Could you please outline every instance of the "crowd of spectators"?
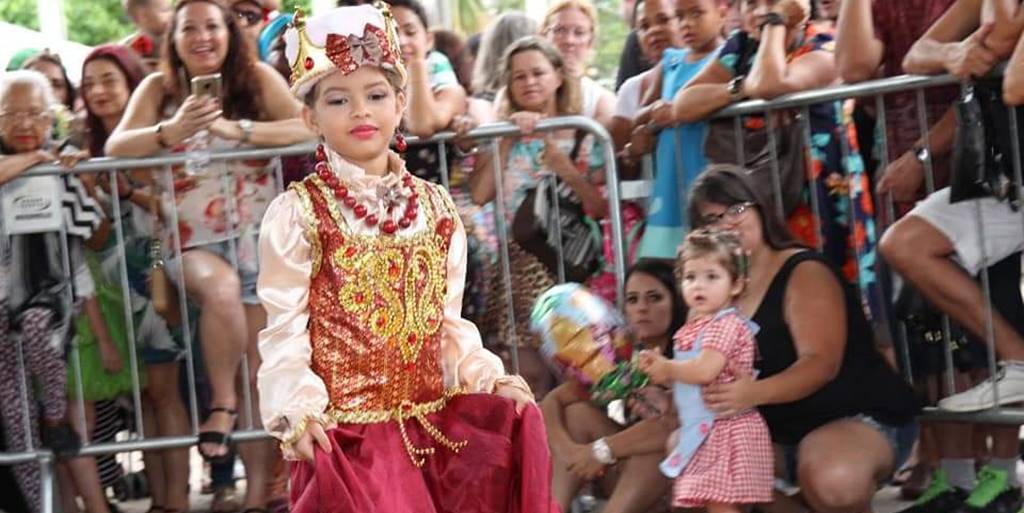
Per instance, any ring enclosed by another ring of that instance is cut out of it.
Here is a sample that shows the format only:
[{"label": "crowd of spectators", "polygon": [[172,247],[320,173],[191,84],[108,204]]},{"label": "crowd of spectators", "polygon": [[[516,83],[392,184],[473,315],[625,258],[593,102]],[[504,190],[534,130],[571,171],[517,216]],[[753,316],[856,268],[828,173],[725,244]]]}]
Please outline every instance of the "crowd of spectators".
[{"label": "crowd of spectators", "polygon": [[[535,132],[543,119],[582,114],[609,129],[620,176],[632,180],[653,157],[652,197],[622,205],[628,261],[624,313],[639,345],[671,354],[673,336],[686,317],[671,263],[687,231],[709,225],[735,230],[750,258],[749,283],[736,307],[759,325],[757,374],[706,388],[704,400],[720,416],[759,408],[776,445],[777,506],[828,512],[865,512],[878,486],[896,480],[913,503],[908,513],[1016,511],[1022,507],[1017,426],[915,422],[923,403],[966,413],[994,407],[994,385],[1002,405],[1024,402],[1024,308],[1019,287],[1024,243],[1009,127],[1024,99],[1024,9],[1011,0],[623,0],[622,15],[630,30],[614,82],[590,73],[600,23],[589,0],[558,0],[537,21],[520,12],[502,12],[478,35],[435,29],[419,0],[391,1],[409,79],[401,133],[423,139],[448,129],[459,134],[454,145],[396,142],[412,174],[449,186],[465,221],[470,251],[464,308],[492,348],[508,360],[514,347],[521,372],[541,401],[553,457],[555,498],[567,512],[583,493],[603,497],[607,513],[667,510],[670,481],[657,470],[669,435],[677,426],[668,391],[648,386],[614,415],[593,405],[580,384],[553,375],[528,324],[535,298],[560,279],[550,242],[534,238],[528,222],[554,197],[573,219],[540,220],[564,224],[566,276],[613,300],[612,257],[604,141],[578,130]],[[28,182],[20,174],[36,165],[57,162],[71,169],[82,159],[187,154],[184,166],[63,175],[49,183],[61,193],[65,232],[0,236],[0,340],[0,377],[25,386],[0,388],[0,453],[47,445],[59,455],[57,480],[62,511],[112,512],[108,490],[121,474],[113,459],[79,456],[80,440],[109,441],[116,431],[144,432],[147,438],[198,434],[197,452],[208,462],[213,511],[287,511],[287,472],[278,449],[269,441],[234,442],[234,430],[259,429],[257,337],[267,318],[255,295],[258,222],[279,189],[275,160],[209,161],[208,153],[242,146],[275,147],[312,140],[301,119],[304,106],[290,95],[283,37],[292,15],[270,0],[126,0],[123,11],[139,30],[120,42],[99,46],[84,60],[80,84],[72,84],[60,56],[41,48],[18,52],[0,77],[0,184]],[[873,99],[836,101],[731,120],[713,118],[730,104],[904,74],[954,74],[968,85],[886,95],[881,113]],[[189,448],[143,451],[152,512],[189,511]],[[0,468],[4,511],[36,511],[40,506],[38,466],[22,464]],[[954,321],[956,389],[943,386],[942,313]],[[463,136],[477,126],[507,120],[523,132],[495,146]],[[913,387],[902,381],[892,346],[900,322],[907,324]],[[505,205],[510,276],[503,276],[495,226],[495,201]],[[312,171],[310,158],[280,158],[284,185]],[[985,330],[992,329],[999,373],[986,376]],[[195,94],[192,78],[219,74],[217,94]],[[236,496],[232,476],[236,453],[245,466],[245,495]],[[988,328],[982,274],[988,272],[995,312]],[[964,147],[989,158],[980,180]],[[198,419],[190,416],[190,370],[196,373]],[[132,398],[136,376],[141,391],[137,425]]]}]

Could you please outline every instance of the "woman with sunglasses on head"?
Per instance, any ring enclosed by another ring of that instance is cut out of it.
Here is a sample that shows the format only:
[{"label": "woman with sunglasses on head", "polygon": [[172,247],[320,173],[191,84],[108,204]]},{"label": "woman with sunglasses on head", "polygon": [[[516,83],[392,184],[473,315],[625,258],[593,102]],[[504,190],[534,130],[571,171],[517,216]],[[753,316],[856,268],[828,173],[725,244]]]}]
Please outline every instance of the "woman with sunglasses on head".
[{"label": "woman with sunglasses on head", "polygon": [[755,364],[758,376],[740,375],[733,383],[709,385],[702,396],[710,411],[727,418],[757,406],[768,425],[784,479],[798,485],[810,510],[824,512],[860,512],[868,510],[877,486],[888,479],[907,458],[916,434],[915,416],[919,409],[909,385],[885,362],[874,346],[871,326],[866,319],[857,294],[830,260],[794,241],[772,203],[750,183],[746,170],[732,165],[712,165],[698,178],[691,191],[688,212],[694,228],[713,227],[735,231],[749,257],[749,280],[746,293],[737,300],[736,307],[761,328],[756,337],[758,355]]},{"label": "woman with sunglasses on head", "polygon": [[21,69],[28,69],[36,71],[44,75],[50,83],[55,96],[58,103],[66,107],[68,112],[76,112],[77,92],[68,75],[59,55],[47,49],[29,58],[22,64]]},{"label": "woman with sunglasses on head", "polygon": [[271,21],[279,15],[280,0],[232,0],[230,6],[232,12],[240,29],[247,39],[257,48],[262,31]]},{"label": "woman with sunglasses on head", "polygon": [[[241,400],[236,384],[242,357],[247,354],[250,374],[260,367],[255,338],[265,323],[265,313],[255,294],[256,242],[260,218],[276,192],[273,167],[269,161],[203,162],[201,152],[244,145],[277,146],[311,140],[312,136],[299,119],[300,105],[289,95],[286,82],[272,67],[257,61],[231,10],[218,0],[184,0],[177,3],[171,23],[168,47],[160,71],[146,78],[132,96],[127,111],[105,146],[109,156],[140,157],[179,151],[201,156],[190,165],[174,168],[173,208],[177,210],[178,234],[165,237],[164,248],[174,248],[175,239],[181,242],[182,256],[167,259],[167,269],[174,284],[182,277],[187,295],[200,309],[199,331],[211,388],[211,413],[200,425],[199,451],[205,458],[216,460],[226,457]],[[246,508],[265,508],[266,469],[273,456],[270,441],[239,443],[239,453],[246,464],[247,488]],[[221,86],[207,93],[189,94],[190,79],[219,73]],[[253,376],[244,376],[256,398]]]}]

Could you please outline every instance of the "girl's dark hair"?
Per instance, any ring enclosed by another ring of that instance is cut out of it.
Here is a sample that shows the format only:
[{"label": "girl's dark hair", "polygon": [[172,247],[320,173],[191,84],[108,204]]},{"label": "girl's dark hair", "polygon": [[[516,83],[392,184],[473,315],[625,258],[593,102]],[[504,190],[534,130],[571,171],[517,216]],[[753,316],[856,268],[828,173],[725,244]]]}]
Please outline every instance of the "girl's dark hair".
[{"label": "girl's dark hair", "polygon": [[228,32],[228,50],[220,70],[222,81],[221,100],[225,117],[231,119],[247,119],[258,120],[263,119],[259,103],[260,93],[255,70],[258,60],[251,42],[243,36],[235,21],[235,15],[219,0],[179,0],[175,6],[168,33],[168,44],[164,45],[163,53],[159,67],[164,79],[165,98],[175,99],[187,96],[191,78],[175,48],[173,37],[177,30],[177,13],[187,5],[201,2],[216,6],[220,10],[223,22]]},{"label": "girl's dark hair", "polygon": [[67,91],[67,97],[64,104],[67,108],[69,112],[74,112],[77,95],[77,91],[70,79],[59,55],[48,49],[45,49],[29,58],[22,64],[21,69],[31,69],[31,66],[39,62],[49,62],[59,67],[63,76]]},{"label": "girl's dark hair", "polygon": [[636,27],[637,25],[638,19],[640,15],[642,5],[647,1],[645,0],[637,0],[634,5],[634,9],[632,15],[631,23],[630,27]]},{"label": "girl's dark hair", "polygon": [[[106,44],[95,48],[85,59],[82,66],[82,74],[84,78],[86,66],[90,63],[97,60],[106,60],[114,64],[123,74],[128,86],[129,95],[134,91],[146,74],[145,67],[138,55],[124,46],[113,44]],[[104,155],[104,145],[109,136],[100,118],[91,111],[86,102],[86,125],[89,149],[92,156],[96,157]]]},{"label": "girl's dark hair", "polygon": [[[671,298],[671,309],[672,315],[668,330],[669,339],[682,327],[686,320],[687,308],[680,292],[672,264],[666,261],[655,259],[643,258],[636,261],[627,272],[625,278],[626,283],[635,273],[643,273],[655,279],[667,289]],[[665,350],[667,355],[672,355],[672,345],[670,342]]]},{"label": "girl's dark hair", "polygon": [[412,11],[421,22],[425,30],[429,29],[430,25],[428,21],[426,10],[422,4],[416,0],[388,0],[387,2],[393,10],[394,8],[399,7],[406,8]]},{"label": "girl's dark hair", "polygon": [[714,164],[709,166],[696,179],[689,195],[688,204],[688,215],[693,229],[703,228],[703,222],[699,208],[701,204],[712,203],[728,206],[748,202],[753,204],[759,212],[762,225],[762,232],[766,243],[775,250],[779,250],[804,246],[794,238],[778,214],[773,201],[750,184],[747,171],[742,167],[731,164]]}]

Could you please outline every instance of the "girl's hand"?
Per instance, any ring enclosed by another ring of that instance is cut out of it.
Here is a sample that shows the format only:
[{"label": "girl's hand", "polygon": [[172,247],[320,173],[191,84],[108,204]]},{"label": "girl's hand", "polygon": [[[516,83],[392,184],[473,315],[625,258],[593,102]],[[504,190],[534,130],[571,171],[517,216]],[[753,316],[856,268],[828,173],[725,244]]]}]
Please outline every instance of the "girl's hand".
[{"label": "girl's hand", "polygon": [[590,445],[576,444],[571,450],[567,459],[568,465],[567,469],[578,478],[585,481],[590,481],[602,476],[605,472],[605,466],[594,457],[593,451]]},{"label": "girl's hand", "polygon": [[108,340],[98,342],[98,347],[104,370],[109,374],[116,374],[122,371],[123,367],[123,362],[119,353],[113,342]]},{"label": "girl's hand", "polygon": [[533,133],[539,121],[545,117],[542,114],[533,112],[523,111],[519,111],[510,115],[508,121],[519,128],[523,135],[527,135]]},{"label": "girl's hand", "polygon": [[495,385],[494,394],[512,400],[516,403],[516,413],[520,415],[528,404],[535,404],[535,399],[533,395],[522,388],[525,384],[525,381],[522,385],[502,384]]},{"label": "girl's hand", "polygon": [[656,351],[650,350],[645,350],[640,353],[639,365],[641,371],[648,375],[653,383],[658,384],[664,384],[671,381],[670,371],[671,369],[668,360],[662,355]]},{"label": "girl's hand", "polygon": [[295,453],[304,460],[310,463],[315,463],[315,450],[316,446],[326,453],[332,453],[332,448],[324,428],[319,422],[311,419],[308,422],[306,430],[299,439],[295,442],[294,447]]},{"label": "girl's hand", "polygon": [[729,383],[715,383],[705,386],[703,390],[703,398],[708,408],[720,418],[731,417],[757,406],[755,381],[751,373],[734,369],[735,380]]},{"label": "girl's hand", "polygon": [[222,114],[219,101],[214,98],[189,95],[171,119],[165,122],[163,131],[168,132],[165,136],[165,141],[172,144],[177,144],[192,136],[201,130],[208,129]]}]

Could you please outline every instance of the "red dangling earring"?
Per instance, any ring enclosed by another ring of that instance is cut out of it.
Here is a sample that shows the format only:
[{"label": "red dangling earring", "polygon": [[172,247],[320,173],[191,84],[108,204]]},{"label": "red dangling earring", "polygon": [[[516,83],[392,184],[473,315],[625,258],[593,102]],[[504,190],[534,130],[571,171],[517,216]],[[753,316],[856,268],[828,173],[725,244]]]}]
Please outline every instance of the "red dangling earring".
[{"label": "red dangling earring", "polygon": [[316,146],[316,158],[317,162],[326,162],[327,160],[326,151],[322,142]]},{"label": "red dangling earring", "polygon": [[402,133],[396,130],[395,139],[395,147],[399,153],[404,153],[407,149],[408,145]]}]

